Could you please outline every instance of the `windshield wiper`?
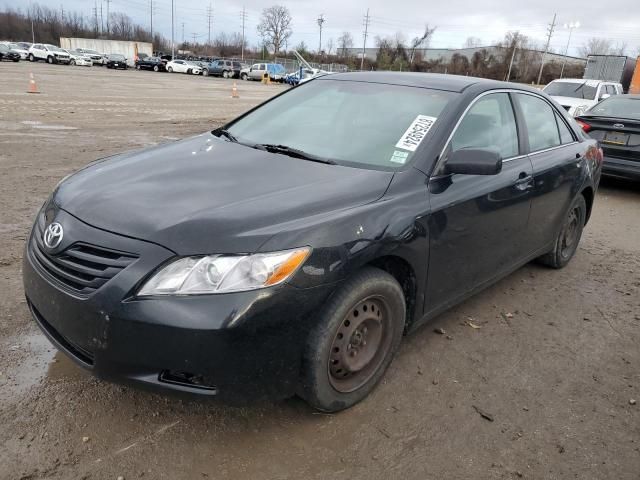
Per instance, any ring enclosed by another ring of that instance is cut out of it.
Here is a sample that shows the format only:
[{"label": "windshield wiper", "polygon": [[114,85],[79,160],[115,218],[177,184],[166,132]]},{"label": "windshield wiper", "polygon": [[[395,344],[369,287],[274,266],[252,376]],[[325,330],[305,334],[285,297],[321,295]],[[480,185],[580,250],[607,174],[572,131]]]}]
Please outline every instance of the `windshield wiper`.
[{"label": "windshield wiper", "polygon": [[289,146],[284,145],[266,144],[256,144],[252,146],[254,148],[267,151],[271,153],[284,154],[293,157],[331,165],[336,165],[337,163],[333,160],[317,156]]},{"label": "windshield wiper", "polygon": [[218,129],[219,136],[223,136],[225,137],[232,142],[237,143],[238,143],[238,141],[236,137],[227,130],[225,129],[220,129],[219,131]]}]

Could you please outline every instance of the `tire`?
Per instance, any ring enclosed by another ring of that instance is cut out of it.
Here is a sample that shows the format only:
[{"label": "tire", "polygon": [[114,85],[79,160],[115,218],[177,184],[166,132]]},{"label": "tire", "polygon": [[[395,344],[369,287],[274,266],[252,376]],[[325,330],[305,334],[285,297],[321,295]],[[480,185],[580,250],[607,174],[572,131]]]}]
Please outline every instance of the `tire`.
[{"label": "tire", "polygon": [[31,53],[29,53],[28,56],[28,61],[33,62],[35,62],[35,58],[33,54]]},{"label": "tire", "polygon": [[390,274],[377,268],[367,267],[353,275],[333,294],[321,311],[316,325],[310,332],[302,361],[301,378],[298,394],[313,407],[324,412],[336,412],[350,407],[361,401],[371,392],[381,379],[396,353],[402,337],[405,323],[405,299],[401,286]]},{"label": "tire", "polygon": [[561,228],[555,240],[553,249],[537,259],[538,262],[549,267],[557,269],[565,267],[573,257],[579,244],[585,223],[587,210],[585,197],[581,193],[573,201],[565,217]]},{"label": "tire", "polygon": [[173,73],[173,69],[172,67],[168,67],[167,70],[169,73]]},{"label": "tire", "polygon": [[16,63],[20,61],[20,58],[17,58],[12,60],[15,64]]},{"label": "tire", "polygon": [[202,75],[206,77],[209,76],[209,70],[207,69],[203,69],[202,74]]},{"label": "tire", "polygon": [[48,56],[47,59],[47,63],[50,64],[54,64],[55,62],[54,63],[54,58],[52,56]]},{"label": "tire", "polygon": [[140,65],[136,65],[135,68],[137,70],[141,70],[141,66]]},{"label": "tire", "polygon": [[70,65],[75,66],[76,64],[76,62],[73,58],[70,62]]},{"label": "tire", "polygon": [[241,80],[247,81],[248,79],[248,75],[246,73],[242,73],[240,76]]},{"label": "tire", "polygon": [[229,72],[225,70],[222,73],[222,77],[226,79],[229,78]]},{"label": "tire", "polygon": [[156,64],[153,68],[153,69],[154,72],[158,72],[159,70],[159,68]]}]

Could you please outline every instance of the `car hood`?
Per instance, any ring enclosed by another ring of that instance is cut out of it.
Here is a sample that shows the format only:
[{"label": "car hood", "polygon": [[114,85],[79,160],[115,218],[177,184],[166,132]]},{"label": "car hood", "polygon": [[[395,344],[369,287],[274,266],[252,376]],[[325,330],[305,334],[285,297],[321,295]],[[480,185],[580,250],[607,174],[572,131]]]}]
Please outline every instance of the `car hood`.
[{"label": "car hood", "polygon": [[[261,151],[223,140],[208,133],[196,137],[140,151],[120,155],[95,162],[62,182],[54,194],[54,202],[62,209],[94,227],[159,244],[179,254],[232,253],[257,251],[269,238],[311,217],[327,215],[375,201],[383,195],[393,176],[392,172],[371,170],[324,164]],[[297,246],[293,238],[291,247]]]},{"label": "car hood", "polygon": [[553,99],[561,105],[565,107],[575,107],[583,105],[592,106],[598,103],[594,100],[570,97],[558,96],[552,96]]}]

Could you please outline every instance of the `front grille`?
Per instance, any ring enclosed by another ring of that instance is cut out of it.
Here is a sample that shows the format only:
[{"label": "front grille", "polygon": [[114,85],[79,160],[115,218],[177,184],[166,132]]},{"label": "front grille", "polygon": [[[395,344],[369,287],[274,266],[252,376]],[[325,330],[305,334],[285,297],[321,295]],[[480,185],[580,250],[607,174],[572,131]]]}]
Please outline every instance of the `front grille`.
[{"label": "front grille", "polygon": [[27,301],[28,305],[33,317],[40,327],[63,348],[81,362],[87,366],[92,366],[94,362],[94,353],[71,341],[58,332],[41,314],[30,301]]},{"label": "front grille", "polygon": [[99,288],[138,258],[137,255],[79,242],[73,244],[61,252],[56,254],[48,253],[43,243],[42,236],[42,230],[38,221],[30,242],[29,249],[32,258],[38,266],[58,283],[80,295],[87,296]]}]

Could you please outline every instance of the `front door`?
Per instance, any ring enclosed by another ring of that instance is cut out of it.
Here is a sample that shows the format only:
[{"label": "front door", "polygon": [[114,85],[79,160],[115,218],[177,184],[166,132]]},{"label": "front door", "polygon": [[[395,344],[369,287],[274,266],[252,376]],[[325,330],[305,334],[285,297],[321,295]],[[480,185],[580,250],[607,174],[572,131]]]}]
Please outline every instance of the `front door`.
[{"label": "front door", "polygon": [[[427,312],[446,307],[458,301],[461,297],[512,268],[523,260],[533,188],[532,167],[529,157],[522,154],[511,95],[507,93],[492,93],[480,97],[468,111],[454,133],[441,162],[429,183],[431,210],[429,221],[430,245],[426,305]],[[502,171],[496,175],[478,175],[446,174],[446,161],[449,154],[461,148],[496,149],[503,159]]]}]

